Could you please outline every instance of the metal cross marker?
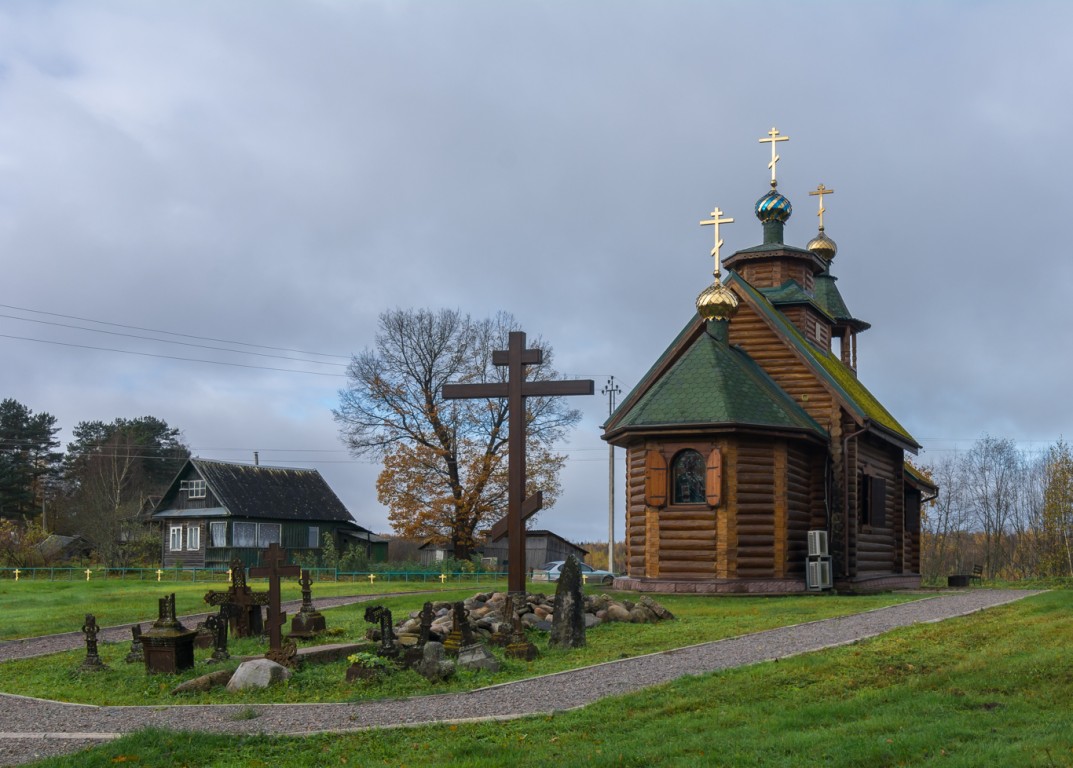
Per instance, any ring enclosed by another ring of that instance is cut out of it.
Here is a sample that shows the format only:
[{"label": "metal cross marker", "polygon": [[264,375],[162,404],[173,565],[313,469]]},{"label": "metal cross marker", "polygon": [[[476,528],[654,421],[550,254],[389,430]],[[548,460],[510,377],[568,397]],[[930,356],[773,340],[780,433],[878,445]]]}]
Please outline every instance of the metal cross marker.
[{"label": "metal cross marker", "polygon": [[[526,349],[526,333],[512,331],[509,335],[508,350],[493,350],[493,365],[507,366],[508,378],[506,383],[446,384],[441,388],[444,399],[508,398],[508,505],[506,524],[508,540],[508,592],[524,595],[526,568],[524,520],[540,510],[543,496],[539,491],[531,497],[525,497],[526,465],[525,397],[584,395],[594,395],[594,380],[586,380],[525,382],[525,365],[539,365],[543,358],[541,349]],[[500,523],[493,527],[493,540]]]},{"label": "metal cross marker", "polygon": [[262,558],[264,565],[250,568],[249,576],[254,578],[267,577],[269,581],[269,597],[267,622],[270,641],[270,650],[281,650],[281,630],[286,620],[286,615],[281,609],[280,579],[284,576],[301,576],[301,567],[296,565],[286,565],[286,552],[276,543],[272,543],[264,552]]},{"label": "metal cross marker", "polygon": [[825,210],[822,197],[827,194],[833,194],[835,190],[826,188],[824,184],[820,183],[816,190],[807,192],[811,196],[819,196],[819,208],[818,212],[819,222],[819,230],[824,231],[823,215]]},{"label": "metal cross marker", "polygon": [[719,228],[720,224],[734,223],[734,218],[721,218],[723,212],[716,206],[711,213],[712,219],[699,221],[700,226],[714,225],[714,246],[710,254],[714,257],[714,268],[713,275],[718,279],[720,271],[719,251],[723,244],[723,240],[719,237]]},{"label": "metal cross marker", "polygon": [[777,186],[776,177],[776,165],[780,158],[776,151],[776,143],[789,140],[789,136],[780,135],[778,130],[774,126],[768,133],[768,138],[760,138],[759,143],[771,143],[771,160],[768,166],[771,171],[771,185],[773,188]]}]

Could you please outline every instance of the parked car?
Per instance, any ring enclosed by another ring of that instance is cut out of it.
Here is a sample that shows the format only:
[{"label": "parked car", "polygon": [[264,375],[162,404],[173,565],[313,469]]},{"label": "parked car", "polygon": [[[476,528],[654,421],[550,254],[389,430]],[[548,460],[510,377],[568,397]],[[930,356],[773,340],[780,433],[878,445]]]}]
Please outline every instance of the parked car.
[{"label": "parked car", "polygon": [[[534,570],[532,576],[532,581],[546,581],[553,582],[558,580],[565,561],[551,561]],[[608,571],[595,569],[585,563],[579,563],[583,579],[587,583],[597,583],[610,586],[614,579],[614,575]]]}]

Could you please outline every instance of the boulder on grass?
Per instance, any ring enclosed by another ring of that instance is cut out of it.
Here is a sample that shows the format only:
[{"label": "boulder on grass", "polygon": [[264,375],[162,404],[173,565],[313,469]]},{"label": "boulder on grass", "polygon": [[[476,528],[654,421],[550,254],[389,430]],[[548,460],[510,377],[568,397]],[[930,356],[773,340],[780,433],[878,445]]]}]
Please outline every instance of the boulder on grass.
[{"label": "boulder on grass", "polygon": [[227,685],[227,690],[233,692],[251,688],[258,689],[266,688],[272,684],[291,677],[291,671],[278,663],[265,659],[255,659],[242,663],[235,671]]},{"label": "boulder on grass", "polygon": [[232,672],[229,670],[218,670],[211,673],[194,678],[181,684],[171,691],[171,695],[175,695],[188,693],[207,692],[214,688],[226,685],[232,677]]}]

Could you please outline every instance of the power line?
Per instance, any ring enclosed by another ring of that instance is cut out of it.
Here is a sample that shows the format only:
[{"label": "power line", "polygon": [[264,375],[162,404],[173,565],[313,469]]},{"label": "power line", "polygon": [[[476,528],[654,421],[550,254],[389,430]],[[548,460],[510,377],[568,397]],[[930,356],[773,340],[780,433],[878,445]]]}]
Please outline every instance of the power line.
[{"label": "power line", "polygon": [[90,332],[158,342],[226,352],[322,365],[328,365],[340,367],[346,367],[347,363],[340,363],[324,361],[308,360],[258,352],[233,349],[158,338],[143,335],[97,329],[52,321],[34,319],[5,314],[0,314],[0,318],[4,318]]},{"label": "power line", "polygon": [[349,361],[350,356],[301,350],[249,343],[240,341],[200,336],[183,333],[98,320],[76,316],[32,309],[4,304],[0,304],[2,308],[75,320],[103,325],[175,336],[213,342],[235,344],[263,349],[326,357],[332,357]]},{"label": "power line", "polygon": [[165,359],[188,362],[195,362],[251,369],[334,377],[345,378],[345,374],[341,373],[288,369],[229,362],[166,355],[71,343],[5,334],[0,334],[0,338],[6,338],[33,342],[100,351],[106,351],[124,354]]}]

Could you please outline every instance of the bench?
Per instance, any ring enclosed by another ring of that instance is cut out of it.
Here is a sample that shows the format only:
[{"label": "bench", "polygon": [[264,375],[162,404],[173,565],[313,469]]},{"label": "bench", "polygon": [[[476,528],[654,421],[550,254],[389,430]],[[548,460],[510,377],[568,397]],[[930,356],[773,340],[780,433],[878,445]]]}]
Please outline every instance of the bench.
[{"label": "bench", "polygon": [[955,574],[948,576],[948,587],[967,587],[974,583],[978,584],[982,584],[983,566],[979,564],[974,564],[971,574]]}]

